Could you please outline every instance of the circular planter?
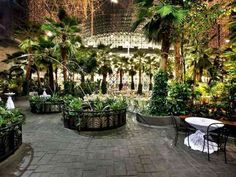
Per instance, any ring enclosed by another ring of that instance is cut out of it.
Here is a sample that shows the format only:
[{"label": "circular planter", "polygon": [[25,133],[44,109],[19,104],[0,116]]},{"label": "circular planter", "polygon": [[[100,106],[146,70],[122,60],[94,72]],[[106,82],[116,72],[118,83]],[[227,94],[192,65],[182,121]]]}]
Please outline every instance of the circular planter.
[{"label": "circular planter", "polygon": [[42,114],[49,113],[58,113],[62,112],[63,101],[56,101],[52,102],[46,101],[30,101],[31,112],[34,113]]},{"label": "circular planter", "polygon": [[139,113],[137,113],[136,116],[136,120],[140,123],[149,125],[158,126],[168,126],[172,124],[172,121],[171,116],[155,116],[147,115],[143,115]]},{"label": "circular planter", "polygon": [[73,111],[66,109],[64,109],[63,116],[64,125],[65,127],[70,129],[85,130],[104,130],[117,128],[122,126],[127,123],[126,122],[126,109],[115,110],[97,111]]},{"label": "circular planter", "polygon": [[0,128],[0,162],[7,158],[11,155],[19,148],[22,143],[22,122],[17,123],[13,124],[12,125]]}]

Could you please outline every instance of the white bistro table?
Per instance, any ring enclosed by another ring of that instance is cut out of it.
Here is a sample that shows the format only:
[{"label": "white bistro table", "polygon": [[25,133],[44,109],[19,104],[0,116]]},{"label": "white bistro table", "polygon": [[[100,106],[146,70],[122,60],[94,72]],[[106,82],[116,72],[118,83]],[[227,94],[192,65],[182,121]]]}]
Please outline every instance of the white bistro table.
[{"label": "white bistro table", "polygon": [[[203,152],[207,152],[207,146],[205,146],[204,151],[203,148],[204,140],[204,136],[207,131],[208,126],[214,123],[223,123],[223,122],[216,120],[207,118],[199,117],[189,117],[185,119],[186,122],[198,130],[193,134],[192,134],[185,138],[184,143],[186,145],[191,147],[191,149],[196,150],[202,151],[203,150]],[[214,152],[214,151],[218,151],[217,144],[213,142],[209,142],[209,152],[210,154]],[[210,131],[212,131],[218,128],[220,128],[224,126],[223,124],[220,124],[216,125],[212,125]],[[189,137],[189,145],[188,143],[188,139]]]}]

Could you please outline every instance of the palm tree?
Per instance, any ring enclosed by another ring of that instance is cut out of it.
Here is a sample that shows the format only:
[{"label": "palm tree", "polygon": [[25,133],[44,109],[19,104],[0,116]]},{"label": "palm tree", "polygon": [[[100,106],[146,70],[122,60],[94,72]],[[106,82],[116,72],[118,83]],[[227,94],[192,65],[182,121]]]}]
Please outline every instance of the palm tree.
[{"label": "palm tree", "polygon": [[76,19],[68,16],[65,11],[66,10],[60,9],[58,13],[59,22],[54,21],[54,20],[48,18],[46,19],[46,23],[42,25],[41,29],[46,32],[49,36],[53,37],[52,40],[54,40],[57,45],[55,45],[56,51],[57,49],[60,53],[60,57],[62,61],[64,82],[67,81],[67,68],[68,58],[69,58],[75,54],[77,48],[79,48],[81,44],[81,39],[79,35],[78,34],[80,31],[78,27],[78,23]]},{"label": "palm tree", "polygon": [[147,56],[144,58],[145,64],[145,69],[146,73],[149,77],[149,90],[152,90],[153,85],[152,82],[153,72],[153,68],[157,67],[159,63],[158,63],[156,59],[158,58],[155,57]]},{"label": "palm tree", "polygon": [[144,33],[149,40],[155,42],[160,42],[161,44],[161,54],[160,69],[164,71],[168,70],[167,69],[167,64],[168,56],[171,44],[173,41],[175,35],[175,31],[177,27],[177,26],[181,24],[186,14],[186,11],[184,10],[179,6],[173,5],[175,3],[170,4],[161,2],[157,4],[156,5],[156,1],[152,0],[136,0],[136,1],[138,8],[138,14],[136,22],[133,25],[132,30],[135,30],[139,25],[144,24],[143,31],[144,29]]},{"label": "palm tree", "polygon": [[106,94],[107,92],[107,76],[111,74],[112,74],[111,60],[112,56],[109,54],[110,50],[109,48],[105,46],[101,46],[100,48],[100,45],[97,53],[97,59],[99,68],[98,70],[98,74],[101,74],[103,77],[101,85],[101,88],[102,94]]},{"label": "palm tree", "polygon": [[142,82],[142,73],[144,69],[144,64],[145,64],[144,60],[145,54],[143,51],[137,51],[134,55],[133,57],[135,62],[136,62],[136,64],[135,68],[137,68],[138,72],[138,87],[137,94],[140,94],[141,96],[142,92],[142,87],[143,89],[142,85],[143,87]]},{"label": "palm tree", "polygon": [[120,57],[116,55],[114,55],[112,60],[114,67],[118,69],[119,75],[120,81],[119,86],[119,90],[122,90],[123,86],[123,76],[127,69],[128,59],[129,58],[124,57]]},{"label": "palm tree", "polygon": [[134,78],[134,77],[137,73],[135,69],[135,64],[133,56],[132,58],[131,58],[128,60],[129,68],[128,67],[129,74],[131,77],[131,90],[134,90],[135,89]]},{"label": "palm tree", "polygon": [[55,45],[50,37],[40,36],[38,40],[38,43],[36,47],[34,52],[35,56],[34,55],[35,64],[42,67],[47,69],[49,78],[49,86],[51,91],[54,92],[55,88],[54,87],[54,80],[53,71],[54,73],[53,64],[55,63],[54,61],[56,57],[54,55],[53,49]]}]

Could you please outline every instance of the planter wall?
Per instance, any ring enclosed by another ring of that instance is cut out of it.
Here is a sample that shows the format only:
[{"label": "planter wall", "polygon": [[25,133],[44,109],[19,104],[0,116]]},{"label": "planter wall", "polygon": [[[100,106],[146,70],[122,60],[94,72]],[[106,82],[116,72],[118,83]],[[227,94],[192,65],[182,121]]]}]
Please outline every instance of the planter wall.
[{"label": "planter wall", "polygon": [[101,130],[112,129],[123,126],[126,122],[126,109],[117,110],[101,111],[81,111],[79,112],[67,110],[65,109],[63,113],[64,126],[67,128],[71,129],[84,130]]},{"label": "planter wall", "polygon": [[22,143],[22,123],[18,123],[7,127],[1,128],[0,129],[0,162],[7,158],[11,155],[19,148]]},{"label": "planter wall", "polygon": [[58,113],[62,112],[63,102],[63,101],[54,102],[40,101],[30,101],[31,112],[34,113],[42,114],[47,113]]},{"label": "planter wall", "polygon": [[144,124],[156,126],[168,126],[172,124],[172,120],[170,116],[156,116],[144,115],[137,113],[136,116],[136,120],[141,123]]}]

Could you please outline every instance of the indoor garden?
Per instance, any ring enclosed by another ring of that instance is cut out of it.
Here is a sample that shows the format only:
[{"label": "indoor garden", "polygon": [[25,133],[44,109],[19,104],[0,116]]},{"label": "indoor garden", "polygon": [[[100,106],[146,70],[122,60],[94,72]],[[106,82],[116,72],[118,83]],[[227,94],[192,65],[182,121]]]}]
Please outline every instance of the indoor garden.
[{"label": "indoor garden", "polygon": [[[193,174],[200,176],[218,176],[234,176],[236,155],[235,151],[236,125],[236,0],[230,0],[85,0],[2,0],[0,4],[0,176],[75,176],[174,176],[178,177]],[[214,151],[225,151],[217,156]],[[172,168],[177,165],[178,169]]]}]

